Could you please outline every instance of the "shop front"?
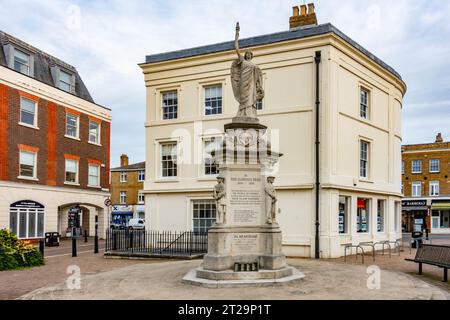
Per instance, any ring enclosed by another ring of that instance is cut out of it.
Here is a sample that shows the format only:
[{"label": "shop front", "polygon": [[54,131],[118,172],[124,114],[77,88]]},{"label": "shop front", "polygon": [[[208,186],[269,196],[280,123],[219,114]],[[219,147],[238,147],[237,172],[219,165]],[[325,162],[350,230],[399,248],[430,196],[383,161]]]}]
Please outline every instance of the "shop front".
[{"label": "shop front", "polygon": [[431,233],[450,233],[450,200],[447,200],[447,202],[433,202],[431,209],[432,212],[431,217]]},{"label": "shop front", "polygon": [[415,200],[402,200],[402,231],[405,232],[421,231],[426,228],[428,211],[427,203],[427,199],[419,199]]},{"label": "shop front", "polygon": [[132,206],[122,205],[113,205],[112,207],[110,227],[116,229],[124,229],[128,227],[128,223],[130,219],[132,219],[134,214],[133,212],[133,208]]}]

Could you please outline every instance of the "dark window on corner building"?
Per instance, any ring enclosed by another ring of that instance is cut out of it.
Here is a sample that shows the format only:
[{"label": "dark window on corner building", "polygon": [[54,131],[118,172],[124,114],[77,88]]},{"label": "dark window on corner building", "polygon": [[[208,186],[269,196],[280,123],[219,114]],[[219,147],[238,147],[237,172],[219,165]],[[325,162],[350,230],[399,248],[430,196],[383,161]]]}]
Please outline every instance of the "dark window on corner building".
[{"label": "dark window on corner building", "polygon": [[176,90],[168,92],[162,93],[162,115],[163,120],[173,119],[177,119],[178,109],[178,101],[177,92]]}]

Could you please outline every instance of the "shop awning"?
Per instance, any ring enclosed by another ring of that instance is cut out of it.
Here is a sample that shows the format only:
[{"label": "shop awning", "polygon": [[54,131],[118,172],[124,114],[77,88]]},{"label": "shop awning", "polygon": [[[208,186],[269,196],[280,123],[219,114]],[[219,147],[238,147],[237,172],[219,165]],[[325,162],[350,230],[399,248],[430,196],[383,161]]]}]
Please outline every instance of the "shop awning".
[{"label": "shop awning", "polygon": [[432,209],[450,209],[450,202],[445,202],[441,203],[433,203],[432,205]]}]

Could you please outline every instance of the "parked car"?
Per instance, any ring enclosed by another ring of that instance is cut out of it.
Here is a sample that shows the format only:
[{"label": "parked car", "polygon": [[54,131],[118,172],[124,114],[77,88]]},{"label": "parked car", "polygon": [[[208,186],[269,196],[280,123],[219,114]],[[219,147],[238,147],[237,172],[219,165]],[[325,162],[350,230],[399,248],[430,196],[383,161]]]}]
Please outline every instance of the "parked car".
[{"label": "parked car", "polygon": [[138,230],[144,230],[145,228],[145,220],[143,219],[137,218],[133,218],[129,220],[128,225],[128,229],[133,230],[133,229]]}]

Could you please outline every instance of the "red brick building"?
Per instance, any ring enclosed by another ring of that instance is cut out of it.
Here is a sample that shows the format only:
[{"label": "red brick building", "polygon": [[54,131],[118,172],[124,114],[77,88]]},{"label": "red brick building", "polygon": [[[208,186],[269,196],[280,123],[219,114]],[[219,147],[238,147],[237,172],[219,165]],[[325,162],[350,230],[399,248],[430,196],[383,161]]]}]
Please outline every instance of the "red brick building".
[{"label": "red brick building", "polygon": [[404,231],[409,232],[426,228],[432,233],[450,233],[450,142],[445,142],[439,132],[434,143],[430,143],[402,146],[402,184],[404,196],[402,204],[402,222]]},{"label": "red brick building", "polygon": [[0,30],[0,228],[8,228],[24,239],[42,238],[46,232],[59,232],[63,237],[73,231],[79,234],[85,230],[94,235],[96,216],[99,222],[99,234],[102,235],[109,223],[108,211],[103,202],[109,197],[110,137],[111,110],[95,103],[75,68],[68,64]]}]

